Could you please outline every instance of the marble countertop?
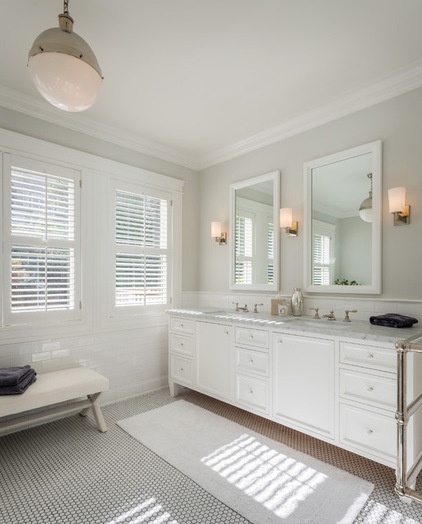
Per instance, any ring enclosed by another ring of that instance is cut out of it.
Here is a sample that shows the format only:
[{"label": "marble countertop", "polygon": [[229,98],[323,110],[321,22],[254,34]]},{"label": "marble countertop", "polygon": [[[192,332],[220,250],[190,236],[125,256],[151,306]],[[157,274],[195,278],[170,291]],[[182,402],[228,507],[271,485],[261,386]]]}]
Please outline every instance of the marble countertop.
[{"label": "marble countertop", "polygon": [[170,316],[175,316],[203,320],[223,322],[239,325],[246,325],[256,328],[261,327],[279,331],[287,331],[343,338],[364,340],[394,345],[398,340],[404,340],[419,334],[422,338],[422,330],[415,327],[407,328],[394,328],[375,326],[365,321],[353,321],[346,323],[341,320],[331,321],[324,319],[316,320],[311,317],[302,316],[298,317],[290,316],[282,317],[265,313],[226,311],[215,308],[182,308],[166,310]]}]

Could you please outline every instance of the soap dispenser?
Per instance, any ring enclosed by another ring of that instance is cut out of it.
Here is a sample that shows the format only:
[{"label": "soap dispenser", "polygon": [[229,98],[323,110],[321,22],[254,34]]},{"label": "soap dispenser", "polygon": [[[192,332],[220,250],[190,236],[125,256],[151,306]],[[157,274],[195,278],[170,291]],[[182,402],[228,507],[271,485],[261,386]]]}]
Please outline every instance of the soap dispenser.
[{"label": "soap dispenser", "polygon": [[303,294],[301,288],[295,288],[292,294],[291,300],[291,304],[292,314],[295,316],[301,316],[303,311]]}]

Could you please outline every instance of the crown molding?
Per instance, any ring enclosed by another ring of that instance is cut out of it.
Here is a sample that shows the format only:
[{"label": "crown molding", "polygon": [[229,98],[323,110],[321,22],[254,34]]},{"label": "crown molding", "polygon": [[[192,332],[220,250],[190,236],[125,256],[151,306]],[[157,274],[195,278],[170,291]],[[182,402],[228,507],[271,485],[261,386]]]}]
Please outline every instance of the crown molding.
[{"label": "crown molding", "polygon": [[422,63],[418,62],[409,68],[402,68],[394,74],[364,88],[352,91],[314,110],[299,116],[284,123],[229,146],[205,155],[201,158],[201,170],[253,151],[276,143],[293,136],[330,122],[358,111],[411,91],[422,86]]},{"label": "crown molding", "polygon": [[71,130],[94,137],[119,146],[148,155],[161,160],[192,169],[197,171],[201,163],[196,159],[169,148],[161,144],[153,142],[123,130],[103,124],[80,114],[76,115],[56,109],[28,95],[0,86],[0,106],[4,107],[47,122],[64,127]]},{"label": "crown molding", "polygon": [[198,157],[187,155],[129,132],[102,124],[79,114],[78,116],[55,109],[29,96],[0,85],[0,106],[88,135],[155,158],[198,171],[202,170],[262,148],[361,110],[418,88],[422,86],[422,61],[409,67],[400,69],[394,74],[366,87],[349,92],[312,111],[305,113],[282,124],[221,149],[216,150]]}]

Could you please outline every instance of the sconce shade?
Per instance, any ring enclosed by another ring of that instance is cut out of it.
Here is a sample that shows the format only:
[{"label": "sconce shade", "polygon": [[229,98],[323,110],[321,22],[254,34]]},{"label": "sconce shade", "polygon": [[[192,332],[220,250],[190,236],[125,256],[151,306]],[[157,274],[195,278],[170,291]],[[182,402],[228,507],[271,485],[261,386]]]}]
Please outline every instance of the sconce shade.
[{"label": "sconce shade", "polygon": [[51,104],[60,109],[71,112],[78,112],[86,110],[94,104],[101,89],[102,77],[101,70],[95,55],[90,47],[80,36],[73,32],[73,19],[65,12],[59,16],[59,27],[48,29],[40,34],[35,40],[28,54],[28,67],[31,78],[35,86],[42,96]]},{"label": "sconce shade", "polygon": [[389,213],[403,213],[405,209],[406,201],[406,187],[396,187],[388,190],[389,208]]},{"label": "sconce shade", "polygon": [[222,227],[221,222],[214,221],[212,222],[211,223],[211,237],[214,238],[221,237]]},{"label": "sconce shade", "polygon": [[293,217],[292,212],[292,208],[281,208],[280,211],[280,228],[290,228],[292,227]]}]

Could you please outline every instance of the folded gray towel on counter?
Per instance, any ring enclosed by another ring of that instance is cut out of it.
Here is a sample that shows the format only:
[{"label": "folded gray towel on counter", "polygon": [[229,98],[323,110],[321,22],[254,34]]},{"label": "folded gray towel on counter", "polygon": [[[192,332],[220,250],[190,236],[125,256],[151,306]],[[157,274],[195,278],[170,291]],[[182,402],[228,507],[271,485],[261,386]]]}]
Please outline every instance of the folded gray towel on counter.
[{"label": "folded gray towel on counter", "polygon": [[17,384],[23,379],[30,373],[32,369],[30,365],[26,365],[22,366],[4,368],[0,368],[0,386],[12,386]]},{"label": "folded gray towel on counter", "polygon": [[406,316],[404,315],[388,313],[383,315],[371,316],[369,320],[371,324],[376,325],[388,327],[401,328],[411,327],[419,321],[412,317]]}]

